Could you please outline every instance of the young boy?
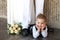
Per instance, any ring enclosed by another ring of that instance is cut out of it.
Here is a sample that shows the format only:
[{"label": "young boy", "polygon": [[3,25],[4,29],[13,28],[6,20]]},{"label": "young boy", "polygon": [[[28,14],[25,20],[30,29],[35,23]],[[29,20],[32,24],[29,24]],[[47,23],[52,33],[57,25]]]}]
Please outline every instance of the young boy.
[{"label": "young boy", "polygon": [[42,35],[42,37],[47,37],[47,27],[46,22],[47,24],[47,19],[45,15],[41,14],[39,14],[36,19],[36,24],[37,25],[33,26],[32,30],[32,34],[34,38],[36,38]]}]

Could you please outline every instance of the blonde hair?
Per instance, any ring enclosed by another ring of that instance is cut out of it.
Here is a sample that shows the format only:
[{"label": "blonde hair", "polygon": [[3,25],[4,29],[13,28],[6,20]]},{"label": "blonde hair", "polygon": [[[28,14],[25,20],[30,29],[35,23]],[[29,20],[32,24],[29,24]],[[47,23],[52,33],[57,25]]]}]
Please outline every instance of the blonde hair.
[{"label": "blonde hair", "polygon": [[47,19],[45,15],[40,13],[37,17],[36,19],[39,18],[40,19],[44,19],[46,23],[47,21]]}]

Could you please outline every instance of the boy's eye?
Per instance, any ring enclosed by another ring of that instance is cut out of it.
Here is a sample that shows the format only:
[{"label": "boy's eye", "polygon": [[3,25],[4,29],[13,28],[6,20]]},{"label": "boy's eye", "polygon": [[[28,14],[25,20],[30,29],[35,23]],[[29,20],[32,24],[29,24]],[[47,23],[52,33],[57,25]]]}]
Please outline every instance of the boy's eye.
[{"label": "boy's eye", "polygon": [[39,21],[38,24],[40,23]]},{"label": "boy's eye", "polygon": [[43,24],[42,22],[41,24]]}]

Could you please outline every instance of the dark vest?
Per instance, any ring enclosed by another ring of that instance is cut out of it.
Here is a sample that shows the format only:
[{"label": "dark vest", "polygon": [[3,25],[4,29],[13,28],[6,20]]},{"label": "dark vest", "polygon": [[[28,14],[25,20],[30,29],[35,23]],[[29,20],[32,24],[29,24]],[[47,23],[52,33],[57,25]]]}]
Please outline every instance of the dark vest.
[{"label": "dark vest", "polygon": [[[35,25],[33,25],[29,26],[28,30],[29,28],[29,32],[32,36],[32,30]],[[38,39],[39,37],[43,37],[40,31],[40,36],[39,34]],[[44,31],[46,28],[45,26]],[[38,29],[36,28],[35,26],[36,30]]]}]

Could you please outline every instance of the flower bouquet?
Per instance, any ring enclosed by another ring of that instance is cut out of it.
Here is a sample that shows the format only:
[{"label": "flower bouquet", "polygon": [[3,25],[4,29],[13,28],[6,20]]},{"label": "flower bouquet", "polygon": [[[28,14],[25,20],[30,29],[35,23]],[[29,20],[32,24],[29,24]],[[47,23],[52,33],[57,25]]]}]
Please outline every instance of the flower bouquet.
[{"label": "flower bouquet", "polygon": [[7,28],[8,26],[8,34],[13,34],[11,35],[20,34],[21,33],[22,27],[21,23],[17,24],[18,23],[13,24],[8,24]]}]

